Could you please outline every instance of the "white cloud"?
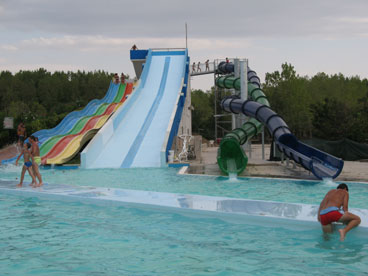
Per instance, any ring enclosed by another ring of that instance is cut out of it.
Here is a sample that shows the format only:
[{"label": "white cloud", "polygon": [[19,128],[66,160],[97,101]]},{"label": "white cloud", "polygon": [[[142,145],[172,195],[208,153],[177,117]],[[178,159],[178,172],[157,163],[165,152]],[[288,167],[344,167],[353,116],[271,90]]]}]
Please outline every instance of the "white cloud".
[{"label": "white cloud", "polygon": [[30,46],[43,47],[60,47],[71,46],[75,46],[78,39],[77,37],[69,36],[65,36],[63,37],[59,37],[47,38],[41,37],[37,38],[33,38],[25,40],[22,41],[21,44],[28,47]]},{"label": "white cloud", "polygon": [[344,22],[347,23],[360,24],[364,24],[368,23],[368,17],[343,17],[338,19],[338,21]]},{"label": "white cloud", "polygon": [[[79,49],[83,51],[100,51],[107,48],[112,49],[120,48],[123,49],[129,49],[134,44],[141,48],[176,48],[181,46],[185,49],[185,38],[179,38],[118,38],[96,35],[98,36],[72,36],[50,37],[49,38],[41,37],[24,40],[19,43],[19,47],[30,49],[30,47],[39,48],[41,47],[50,49],[55,48],[70,48]],[[197,38],[189,38],[188,43],[189,47],[193,50],[205,50],[211,48],[220,50],[227,49],[242,49],[251,47],[252,43],[250,40],[244,39],[209,39],[205,38],[201,39]],[[15,49],[17,47],[11,46]],[[8,47],[10,50],[10,45]]]},{"label": "white cloud", "polygon": [[19,49],[15,46],[13,45],[0,45],[0,49],[7,51],[15,51]]}]

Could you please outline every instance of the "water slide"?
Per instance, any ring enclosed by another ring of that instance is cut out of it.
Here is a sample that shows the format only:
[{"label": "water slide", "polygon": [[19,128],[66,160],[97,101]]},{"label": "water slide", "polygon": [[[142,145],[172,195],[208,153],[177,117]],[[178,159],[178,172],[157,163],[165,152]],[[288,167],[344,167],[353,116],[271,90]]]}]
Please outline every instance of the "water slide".
[{"label": "water slide", "polygon": [[[280,151],[284,152],[285,155],[313,173],[318,179],[329,178],[335,179],[341,172],[344,164],[343,160],[321,151],[297,140],[295,136],[292,134],[287,125],[280,116],[270,109],[269,105],[260,101],[242,100],[232,96],[222,99],[221,106],[225,111],[235,113],[242,113],[257,120],[266,126],[274,139]],[[231,83],[235,84],[235,81],[231,82],[227,81],[228,87]],[[235,85],[232,86],[236,89]]]},{"label": "water slide", "polygon": [[46,141],[40,148],[40,153],[43,163],[52,164],[62,164],[73,158],[79,151],[83,145],[91,139],[106,122],[110,117],[126,100],[127,96],[131,94],[133,87],[132,82],[127,84],[121,84],[115,98],[111,104],[105,103],[101,105],[93,115],[85,116],[81,118],[67,134],[54,136]]},{"label": "water slide", "polygon": [[79,119],[85,116],[91,115],[91,114],[95,113],[98,108],[99,108],[101,104],[107,103],[111,103],[114,99],[118,91],[119,85],[112,82],[110,82],[110,85],[106,94],[105,97],[99,100],[95,99],[89,102],[86,107],[82,110],[74,111],[70,113],[66,116],[64,118],[55,128],[38,131],[31,135],[37,136],[41,144],[48,139],[53,136],[66,133],[71,130]]},{"label": "water slide", "polygon": [[[40,151],[42,157],[42,150],[45,155],[47,153],[46,149],[50,150],[52,148],[45,147],[45,149],[42,149],[44,144],[50,139],[54,140],[53,137],[61,134],[65,134],[71,131],[80,120],[85,117],[94,114],[102,106],[106,106],[106,104],[109,104],[116,98],[119,87],[119,84],[115,84],[111,81],[108,90],[106,94],[101,100],[95,99],[89,102],[87,106],[82,110],[70,112],[55,128],[50,129],[46,129],[38,131],[32,134],[33,135],[38,138],[41,144]],[[1,164],[7,164],[14,163],[17,157],[18,156],[12,156],[14,157],[4,160],[2,160]]]},{"label": "water slide", "polygon": [[[247,142],[248,140],[257,135],[262,131],[262,123],[252,117],[240,128],[234,129],[233,131],[225,135],[221,141],[217,156],[218,165],[222,171],[226,174],[234,173],[239,174],[245,169],[248,161],[248,159],[241,145]],[[247,75],[248,82],[247,86],[249,98],[262,104],[269,106],[268,100],[260,88],[260,81],[256,73],[248,68]],[[226,75],[216,79],[216,85],[221,88],[225,88],[229,89],[234,88],[240,91],[240,78],[237,78],[231,75]],[[232,63],[220,63],[219,67],[220,73],[227,73],[235,71]]]},{"label": "water slide", "polygon": [[145,60],[144,67],[138,84],[134,92],[128,99],[122,108],[117,111],[90,142],[81,154],[81,167],[86,168],[118,168],[141,167],[161,167],[166,165],[168,151],[171,147],[172,139],[177,132],[186,94],[186,84],[188,79],[189,61],[187,50],[175,50],[169,51],[149,50]]}]

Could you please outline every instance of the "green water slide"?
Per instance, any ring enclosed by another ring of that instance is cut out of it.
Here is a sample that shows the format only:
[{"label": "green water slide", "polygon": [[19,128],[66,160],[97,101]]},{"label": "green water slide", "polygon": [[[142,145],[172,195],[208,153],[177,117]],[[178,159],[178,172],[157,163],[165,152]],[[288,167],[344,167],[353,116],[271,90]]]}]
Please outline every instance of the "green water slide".
[{"label": "green water slide", "polygon": [[[226,134],[221,141],[217,156],[217,161],[221,171],[227,175],[233,173],[240,174],[247,167],[248,158],[244,152],[243,148],[241,146],[253,137],[259,134],[262,130],[262,125],[258,120],[251,118],[239,128],[234,129],[230,133]],[[269,106],[269,103],[265,95],[261,89],[258,83],[248,82],[248,98],[263,105]],[[230,75],[223,76],[216,79],[216,85],[221,88],[233,89],[240,90],[240,78]]]},{"label": "green water slide", "polygon": [[65,134],[57,135],[50,138],[41,145],[40,150],[40,156],[42,157],[46,155],[62,138],[69,135],[78,134],[83,128],[89,120],[93,117],[97,116],[102,115],[111,104],[115,104],[120,102],[124,94],[126,86],[126,84],[121,84],[118,91],[113,101],[110,103],[104,103],[100,105],[97,109],[94,114],[82,117],[75,124],[72,129]]}]

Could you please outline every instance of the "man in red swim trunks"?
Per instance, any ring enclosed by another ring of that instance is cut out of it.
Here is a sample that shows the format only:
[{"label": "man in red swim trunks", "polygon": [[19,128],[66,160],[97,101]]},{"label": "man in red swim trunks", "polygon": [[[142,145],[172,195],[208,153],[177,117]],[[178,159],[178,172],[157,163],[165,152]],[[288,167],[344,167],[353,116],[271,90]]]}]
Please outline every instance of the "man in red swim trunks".
[{"label": "man in red swim trunks", "polygon": [[320,205],[318,212],[318,220],[321,223],[323,232],[328,233],[332,233],[332,222],[341,222],[348,225],[343,229],[339,229],[340,236],[340,240],[343,241],[347,232],[353,228],[359,225],[361,221],[360,217],[349,212],[348,211],[348,204],[349,198],[348,187],[344,182],[338,185],[337,189],[330,190],[325,196]]}]

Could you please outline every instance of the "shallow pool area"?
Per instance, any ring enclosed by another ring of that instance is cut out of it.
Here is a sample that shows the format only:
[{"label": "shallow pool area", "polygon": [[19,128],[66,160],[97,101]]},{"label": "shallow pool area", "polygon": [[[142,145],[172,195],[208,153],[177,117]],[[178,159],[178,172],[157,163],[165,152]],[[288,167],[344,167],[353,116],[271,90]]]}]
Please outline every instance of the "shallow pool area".
[{"label": "shallow pool area", "polygon": [[[323,235],[317,223],[292,226],[282,221],[270,221],[265,218],[254,219],[246,216],[230,217],[199,212],[180,212],[173,208],[156,209],[146,205],[124,206],[95,204],[71,199],[67,201],[43,196],[9,194],[0,189],[0,266],[4,275],[242,275],[303,275],[307,273],[313,275],[335,274],[340,275],[360,275],[368,272],[368,232],[348,235],[344,242],[340,242],[336,232],[328,237]],[[224,177],[189,175],[178,175],[178,168],[156,169],[43,170],[41,172],[48,187],[68,185],[77,189],[88,187],[101,187],[219,197],[311,204],[319,204],[325,193],[338,185],[331,181],[302,181],[281,179],[243,178],[230,180]],[[350,190],[350,207],[368,209],[367,197],[368,187],[367,183],[348,183]],[[16,181],[20,174],[20,167],[0,167],[0,182]],[[26,183],[31,181],[27,175]]]},{"label": "shallow pool area", "polygon": [[306,270],[310,275],[335,274],[340,275],[355,274],[359,275],[368,269],[368,239],[352,236],[344,243],[339,242],[335,234],[329,239],[325,239],[319,230],[288,229],[282,225],[262,226],[258,224],[229,222],[219,218],[197,216],[190,216],[169,211],[165,212],[139,208],[111,207],[107,208],[90,204],[70,203],[32,198],[24,198],[0,194],[0,204],[1,212],[0,263],[3,275],[107,275],[243,275],[247,273],[254,275],[305,275]]}]

